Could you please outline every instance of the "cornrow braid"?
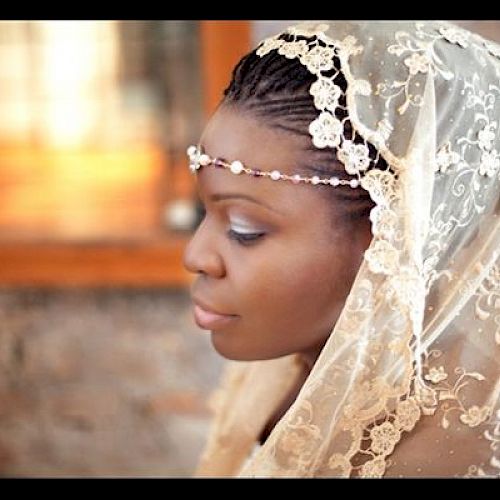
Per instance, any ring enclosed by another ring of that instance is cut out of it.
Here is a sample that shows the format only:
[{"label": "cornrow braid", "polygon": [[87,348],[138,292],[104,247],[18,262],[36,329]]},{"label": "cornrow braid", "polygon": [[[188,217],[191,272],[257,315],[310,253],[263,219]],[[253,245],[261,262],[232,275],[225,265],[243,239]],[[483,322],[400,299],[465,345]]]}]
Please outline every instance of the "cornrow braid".
[{"label": "cornrow braid", "polygon": [[[318,113],[309,90],[316,77],[297,59],[288,59],[274,50],[261,57],[257,55],[255,49],[242,58],[233,70],[231,81],[225,90],[222,104],[230,104],[241,108],[257,117],[265,120],[268,126],[281,129],[293,134],[310,137],[309,124],[318,117]],[[368,192],[363,189],[353,189],[347,186],[338,186],[333,190],[327,186],[315,186],[330,200],[335,201],[335,224],[337,228],[339,215],[346,224],[367,221],[371,210],[375,205]],[[318,149],[311,143],[307,150],[307,156],[310,161],[299,167],[299,172],[308,175],[336,175],[340,178],[350,179],[343,166],[336,157],[336,150],[330,148]],[[347,114],[345,95],[347,83],[341,72],[333,69],[328,76],[334,77],[334,81],[343,91],[335,115],[340,120],[346,119]],[[372,145],[368,144],[371,158],[375,160],[375,168],[386,168],[385,162]],[[354,133],[348,118],[344,123],[344,136],[359,143],[362,139]],[[337,58],[334,62],[335,67],[341,67]],[[282,39],[288,39],[289,35],[282,35]]]}]

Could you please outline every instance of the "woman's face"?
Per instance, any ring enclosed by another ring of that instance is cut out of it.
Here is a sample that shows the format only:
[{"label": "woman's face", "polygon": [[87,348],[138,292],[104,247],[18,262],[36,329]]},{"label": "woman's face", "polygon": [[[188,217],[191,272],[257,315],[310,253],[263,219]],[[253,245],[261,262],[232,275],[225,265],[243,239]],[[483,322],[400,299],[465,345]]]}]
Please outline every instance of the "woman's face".
[{"label": "woman's face", "polygon": [[[207,213],[184,252],[184,265],[190,271],[198,274],[191,291],[194,300],[217,312],[235,315],[233,319],[211,331],[213,346],[223,357],[236,360],[254,360],[275,358],[297,352],[316,356],[326,341],[339,316],[372,235],[369,222],[354,232],[340,223],[335,224],[335,208],[317,190],[338,188],[278,181],[244,174],[236,175],[226,170],[211,166],[202,168],[196,173],[198,193]],[[268,127],[260,121],[232,107],[223,106],[212,116],[199,142],[207,155],[230,162],[239,159],[246,167],[290,174],[294,174],[311,139]],[[244,235],[246,241],[235,239]]]}]

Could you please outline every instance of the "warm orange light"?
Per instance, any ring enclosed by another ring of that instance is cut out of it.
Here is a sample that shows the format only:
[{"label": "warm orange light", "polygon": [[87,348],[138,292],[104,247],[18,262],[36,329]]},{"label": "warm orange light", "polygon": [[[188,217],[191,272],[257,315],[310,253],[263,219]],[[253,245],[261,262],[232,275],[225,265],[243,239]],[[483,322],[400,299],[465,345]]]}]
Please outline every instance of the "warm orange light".
[{"label": "warm orange light", "polygon": [[48,151],[2,150],[2,176],[0,180],[0,241],[45,237],[51,239],[108,239],[133,237],[137,239],[155,236],[158,230],[159,207],[157,201],[159,192],[167,190],[168,186],[162,186],[162,172],[165,167],[162,151],[153,147],[145,148],[125,149],[106,153],[88,151],[76,152],[56,150]]},{"label": "warm orange light", "polygon": [[95,98],[100,94],[95,88],[107,84],[106,80],[113,77],[117,62],[117,44],[116,23],[112,21],[39,21],[38,27],[42,41],[40,57],[42,69],[40,82],[44,103],[39,116],[43,124],[42,128],[45,132],[44,142],[49,146],[60,147],[80,146],[92,134],[94,129],[99,129],[99,109],[101,102]]}]

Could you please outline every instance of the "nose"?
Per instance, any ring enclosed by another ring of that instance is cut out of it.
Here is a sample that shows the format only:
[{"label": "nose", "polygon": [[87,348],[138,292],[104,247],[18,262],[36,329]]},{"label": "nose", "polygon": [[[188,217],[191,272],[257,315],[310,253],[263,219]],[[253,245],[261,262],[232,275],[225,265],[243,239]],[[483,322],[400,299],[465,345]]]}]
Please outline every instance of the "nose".
[{"label": "nose", "polygon": [[220,278],[224,276],[224,267],[222,259],[217,249],[217,235],[213,227],[210,226],[206,217],[205,217],[194,233],[187,245],[184,251],[182,261],[184,266],[189,272],[203,274],[216,278]]}]

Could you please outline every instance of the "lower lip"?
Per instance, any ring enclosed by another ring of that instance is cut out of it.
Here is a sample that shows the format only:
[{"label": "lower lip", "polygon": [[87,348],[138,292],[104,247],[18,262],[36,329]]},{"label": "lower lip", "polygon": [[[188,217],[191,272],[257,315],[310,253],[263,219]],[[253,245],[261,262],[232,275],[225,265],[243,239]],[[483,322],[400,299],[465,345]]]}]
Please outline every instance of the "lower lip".
[{"label": "lower lip", "polygon": [[199,305],[194,305],[194,317],[197,324],[200,328],[209,330],[223,327],[235,320],[239,316],[231,315],[222,315],[210,312],[203,309]]}]

